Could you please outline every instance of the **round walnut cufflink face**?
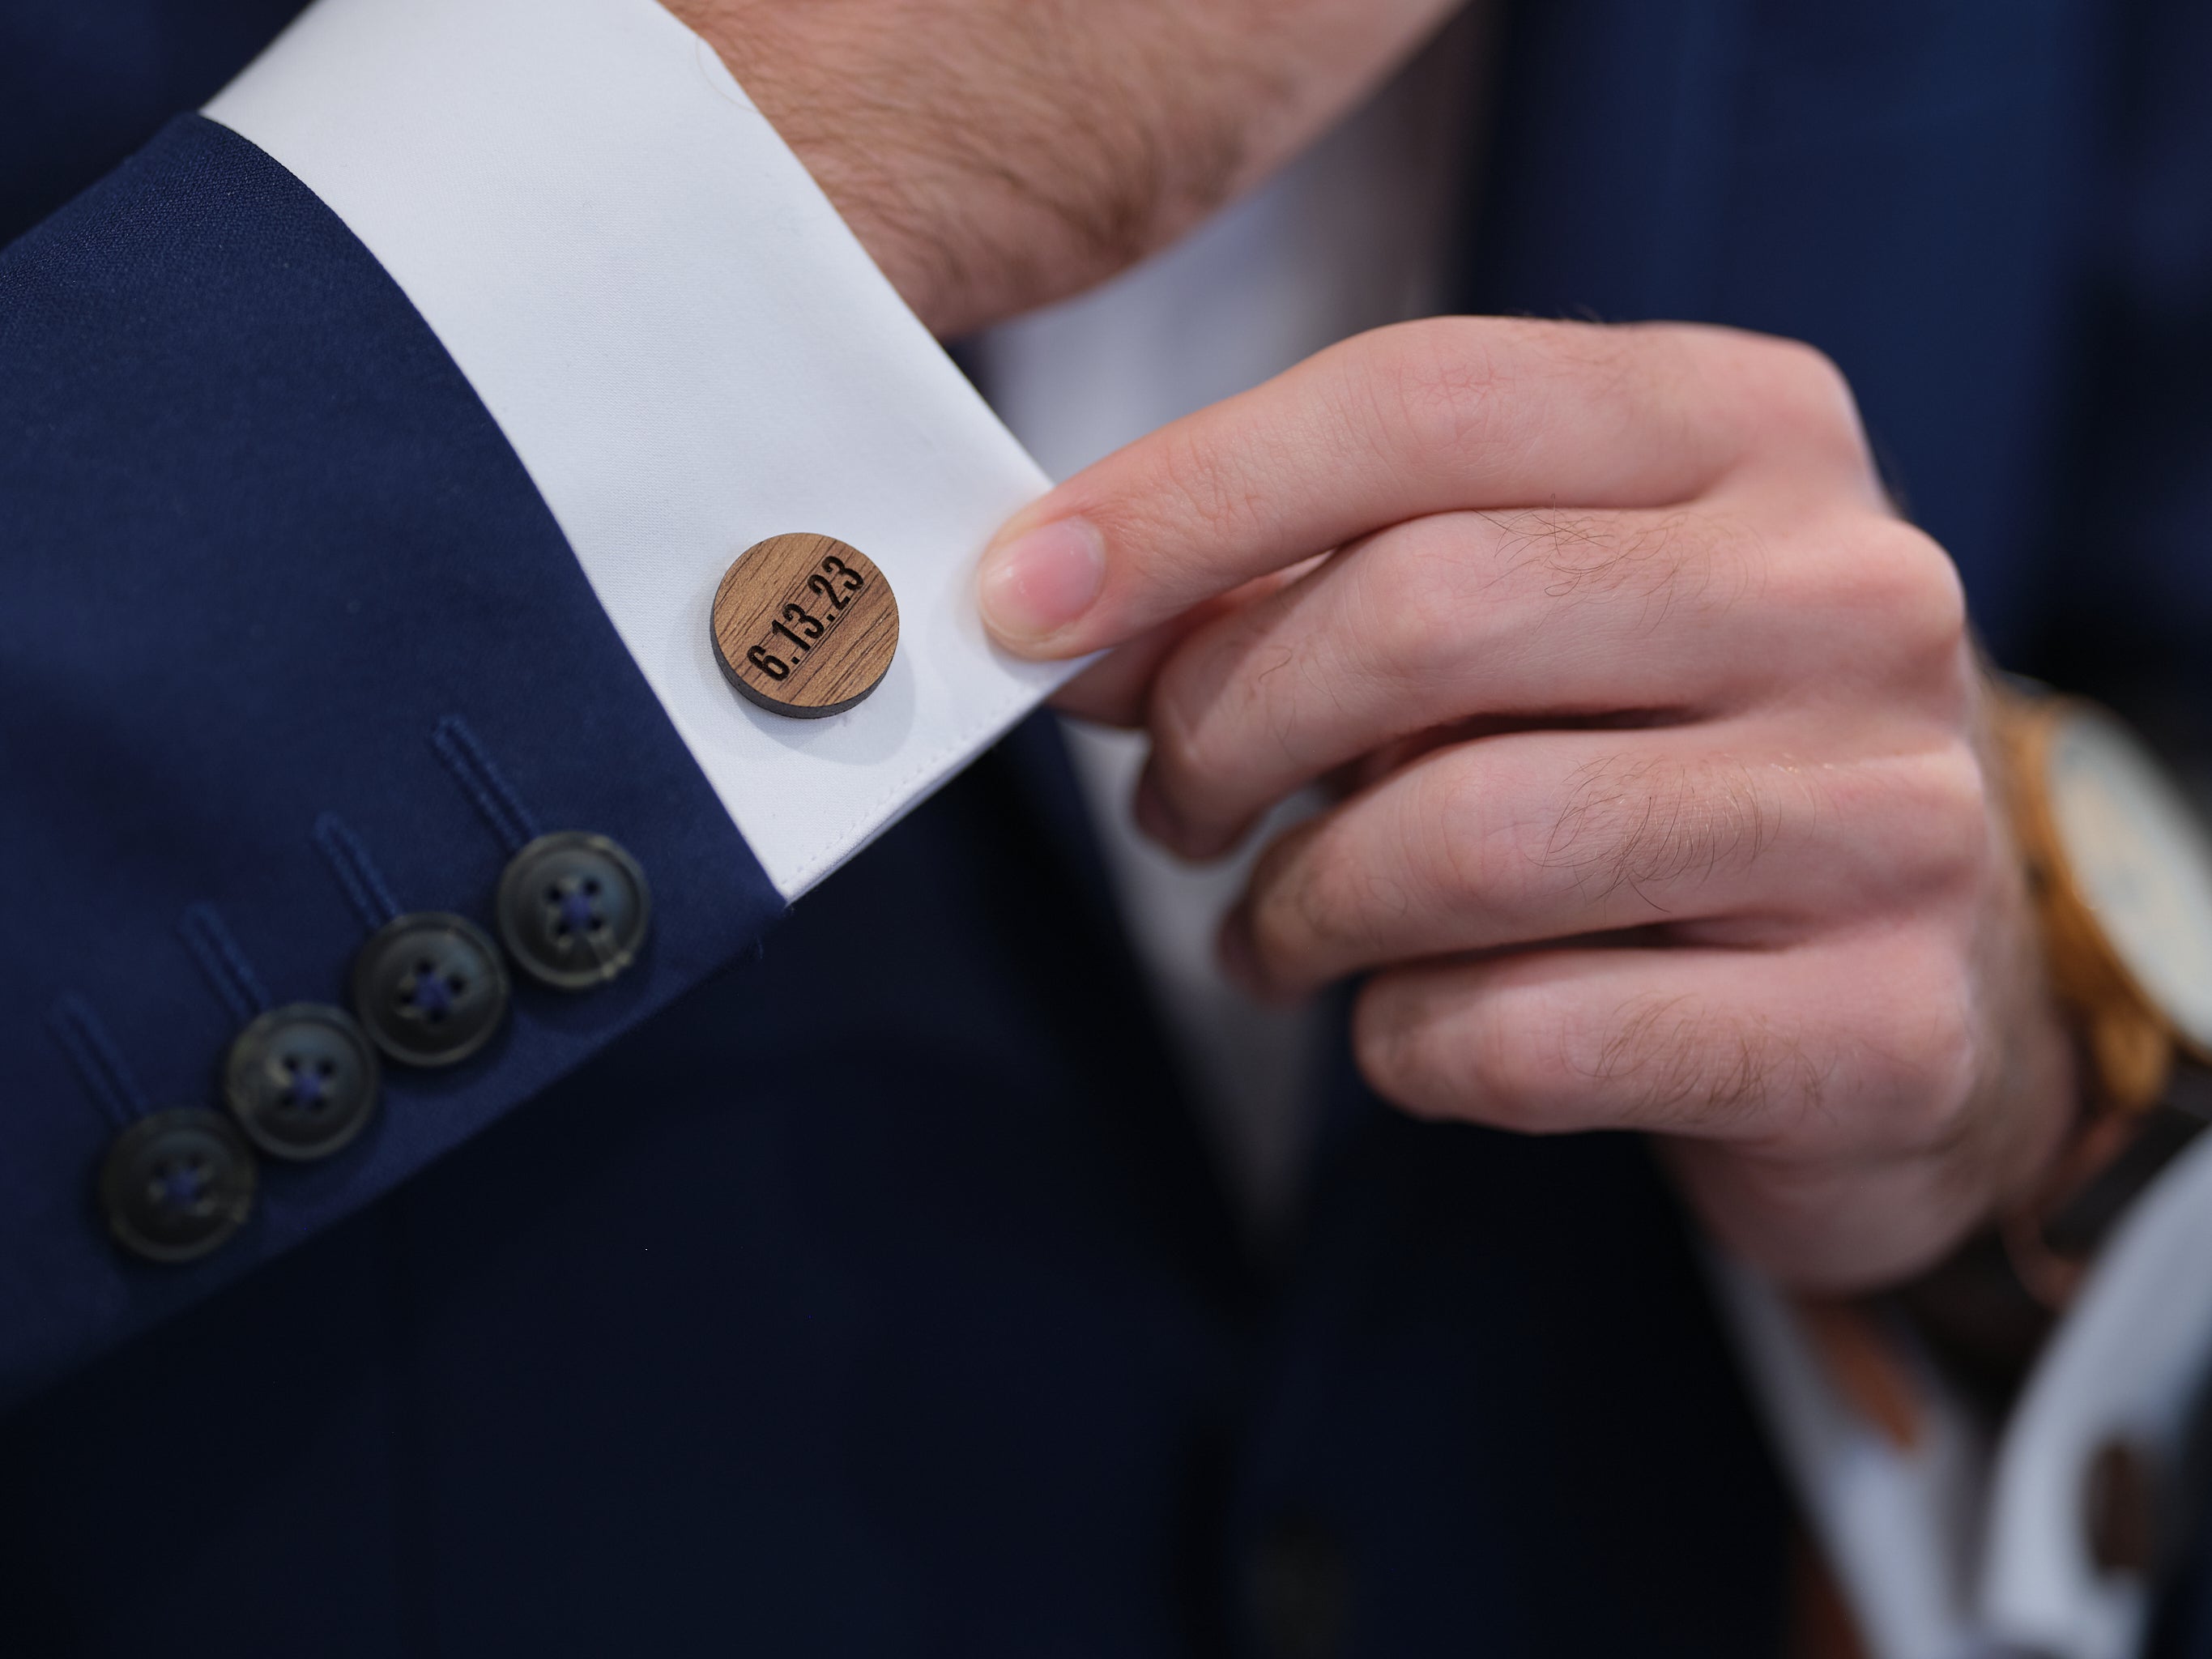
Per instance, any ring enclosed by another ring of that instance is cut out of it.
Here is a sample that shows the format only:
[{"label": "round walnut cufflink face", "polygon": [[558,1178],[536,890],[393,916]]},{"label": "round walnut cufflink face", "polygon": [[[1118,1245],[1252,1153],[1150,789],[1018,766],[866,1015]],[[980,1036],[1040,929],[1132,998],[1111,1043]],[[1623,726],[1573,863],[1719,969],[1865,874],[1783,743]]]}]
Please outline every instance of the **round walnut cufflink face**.
[{"label": "round walnut cufflink face", "polygon": [[899,632],[898,609],[889,583],[872,561],[852,546],[823,535],[792,534],[770,538],[747,550],[731,567],[717,590],[711,620],[711,636],[723,675],[750,701],[773,712],[799,718],[817,718],[844,712],[866,697],[882,680],[896,651]]}]

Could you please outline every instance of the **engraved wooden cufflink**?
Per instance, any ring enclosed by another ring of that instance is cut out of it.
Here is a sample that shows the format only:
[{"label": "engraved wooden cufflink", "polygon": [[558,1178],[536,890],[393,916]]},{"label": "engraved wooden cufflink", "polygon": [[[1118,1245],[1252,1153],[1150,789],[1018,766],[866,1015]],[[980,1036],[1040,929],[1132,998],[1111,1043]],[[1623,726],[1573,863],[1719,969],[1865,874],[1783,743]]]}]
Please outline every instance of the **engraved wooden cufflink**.
[{"label": "engraved wooden cufflink", "polygon": [[888,671],[899,641],[899,611],[889,582],[868,557],[842,540],[815,534],[786,534],[759,542],[738,556],[719,586],[712,608],[711,635],[720,671],[739,693],[764,709],[798,718],[823,718],[850,709],[872,692]]}]

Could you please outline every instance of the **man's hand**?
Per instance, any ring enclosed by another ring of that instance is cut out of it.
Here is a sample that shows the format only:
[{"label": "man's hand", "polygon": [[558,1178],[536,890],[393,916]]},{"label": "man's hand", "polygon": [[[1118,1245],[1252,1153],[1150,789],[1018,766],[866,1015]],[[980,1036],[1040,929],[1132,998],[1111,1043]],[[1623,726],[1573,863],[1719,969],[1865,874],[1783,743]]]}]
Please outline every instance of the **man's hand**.
[{"label": "man's hand", "polygon": [[1318,779],[1352,793],[1268,848],[1222,940],[1227,961],[1255,989],[1285,998],[1365,971],[1353,1035],[1366,1077],[1407,1109],[1536,1132],[1632,1127],[1657,1134],[1708,1224],[1739,1255],[1805,1289],[1861,1289],[1917,1269],[2038,1179],[2071,1109],[2074,1063],[2045,988],[2023,885],[1980,744],[1984,695],[1954,568],[1938,545],[1894,515],[1873,472],[1848,387],[1809,348],[1722,330],[1445,319],[1370,334],[1109,457],[1018,518],[987,556],[981,591],[998,636],[1025,655],[1061,657],[1130,641],[1070,689],[1075,711],[1149,726],[1154,750],[1139,794],[1139,822],[1185,856],[1222,852],[1275,799]]},{"label": "man's hand", "polygon": [[708,41],[816,178],[908,302],[940,336],[953,336],[1086,288],[1158,247],[1279,164],[1358,100],[1462,3],[1453,0],[664,0],[669,9]]}]

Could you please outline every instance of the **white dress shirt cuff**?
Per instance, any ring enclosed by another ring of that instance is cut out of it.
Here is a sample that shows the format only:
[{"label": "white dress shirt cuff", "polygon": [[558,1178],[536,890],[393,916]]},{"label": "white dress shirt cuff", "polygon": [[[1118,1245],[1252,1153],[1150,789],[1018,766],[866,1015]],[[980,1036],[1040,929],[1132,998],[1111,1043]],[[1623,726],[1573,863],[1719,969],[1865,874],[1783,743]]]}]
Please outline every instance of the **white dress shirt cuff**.
[{"label": "white dress shirt cuff", "polygon": [[[972,563],[993,529],[1047,482],[917,320],[713,51],[652,0],[319,0],[204,111],[272,155],[330,206],[408,295],[481,397],[551,509],[624,642],[772,882],[791,898],[828,873],[1017,720],[1071,671],[1016,663],[987,643],[972,599]],[[787,531],[831,534],[866,551],[890,579],[902,610],[902,647],[884,684],[858,708],[825,720],[790,720],[747,704],[721,678],[708,639],[708,605],[724,570],[752,542]]]}]

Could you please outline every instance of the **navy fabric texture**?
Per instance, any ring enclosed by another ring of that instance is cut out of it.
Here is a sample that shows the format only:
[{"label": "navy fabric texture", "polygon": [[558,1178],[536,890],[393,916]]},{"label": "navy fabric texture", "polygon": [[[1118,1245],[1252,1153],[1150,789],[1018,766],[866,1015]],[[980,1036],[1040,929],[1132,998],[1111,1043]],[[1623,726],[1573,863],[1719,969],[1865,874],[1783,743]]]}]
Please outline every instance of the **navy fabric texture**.
[{"label": "navy fabric texture", "polygon": [[2212,9],[2191,0],[2156,0],[2126,16],[2108,53],[2117,66],[2080,302],[2078,361],[2059,449],[2057,507],[2037,544],[2051,577],[2039,639],[2023,656],[2058,684],[2098,687],[2152,730],[2168,751],[2193,760],[2201,785],[2212,778],[2212,103],[2202,93],[2212,62]]},{"label": "navy fabric texture", "polygon": [[[516,457],[405,298],[319,200],[251,144],[197,116],[179,118],[137,159],[0,255],[0,735],[8,911],[31,945],[0,957],[0,1004],[9,1010],[8,1155],[0,1160],[0,1398],[11,1398],[313,1233],[498,1118],[755,940],[781,906],[644,684]],[[63,998],[91,1010],[123,1069],[125,1109],[212,1104],[218,1059],[240,1022],[186,945],[186,912],[210,906],[276,1000],[344,1002],[347,969],[368,928],[319,842],[349,836],[402,908],[488,915],[506,848],[438,757],[437,731],[459,716],[550,826],[600,830],[631,847],[660,887],[659,921],[641,967],[588,998],[517,986],[513,1019],[490,1051],[447,1073],[387,1069],[386,1106],[363,1140],[325,1164],[265,1167],[247,1231],[201,1265],[163,1271],[126,1261],[105,1239],[91,1184],[116,1109],[85,1085],[50,1017]]]},{"label": "navy fabric texture", "polygon": [[2193,0],[1875,1],[1841,8],[1743,0],[1559,0],[1514,9],[1482,211],[1470,221],[1462,303],[1479,311],[1722,322],[1803,338],[1829,352],[1850,377],[1891,488],[1959,562],[1978,628],[2001,663],[2110,698],[2186,760],[2212,752],[2212,103],[2196,93],[2212,63],[2212,12]]},{"label": "navy fabric texture", "polygon": [[1478,230],[1469,302],[1481,309],[1721,322],[1809,340],[1833,356],[1851,380],[1893,489],[1960,563],[1981,628],[2002,657],[2016,658],[2033,638],[2049,579],[2027,562],[2041,542],[2072,372],[2093,173],[2100,157],[2112,8],[2075,0],[2023,0],[2002,6],[1951,0],[1872,0],[1838,8],[1741,0],[1565,0],[1519,9],[1492,210]]},{"label": "navy fabric texture", "polygon": [[301,0],[9,0],[0,6],[0,244],[4,244],[88,187],[145,143],[174,114],[204,104],[303,6]]}]

